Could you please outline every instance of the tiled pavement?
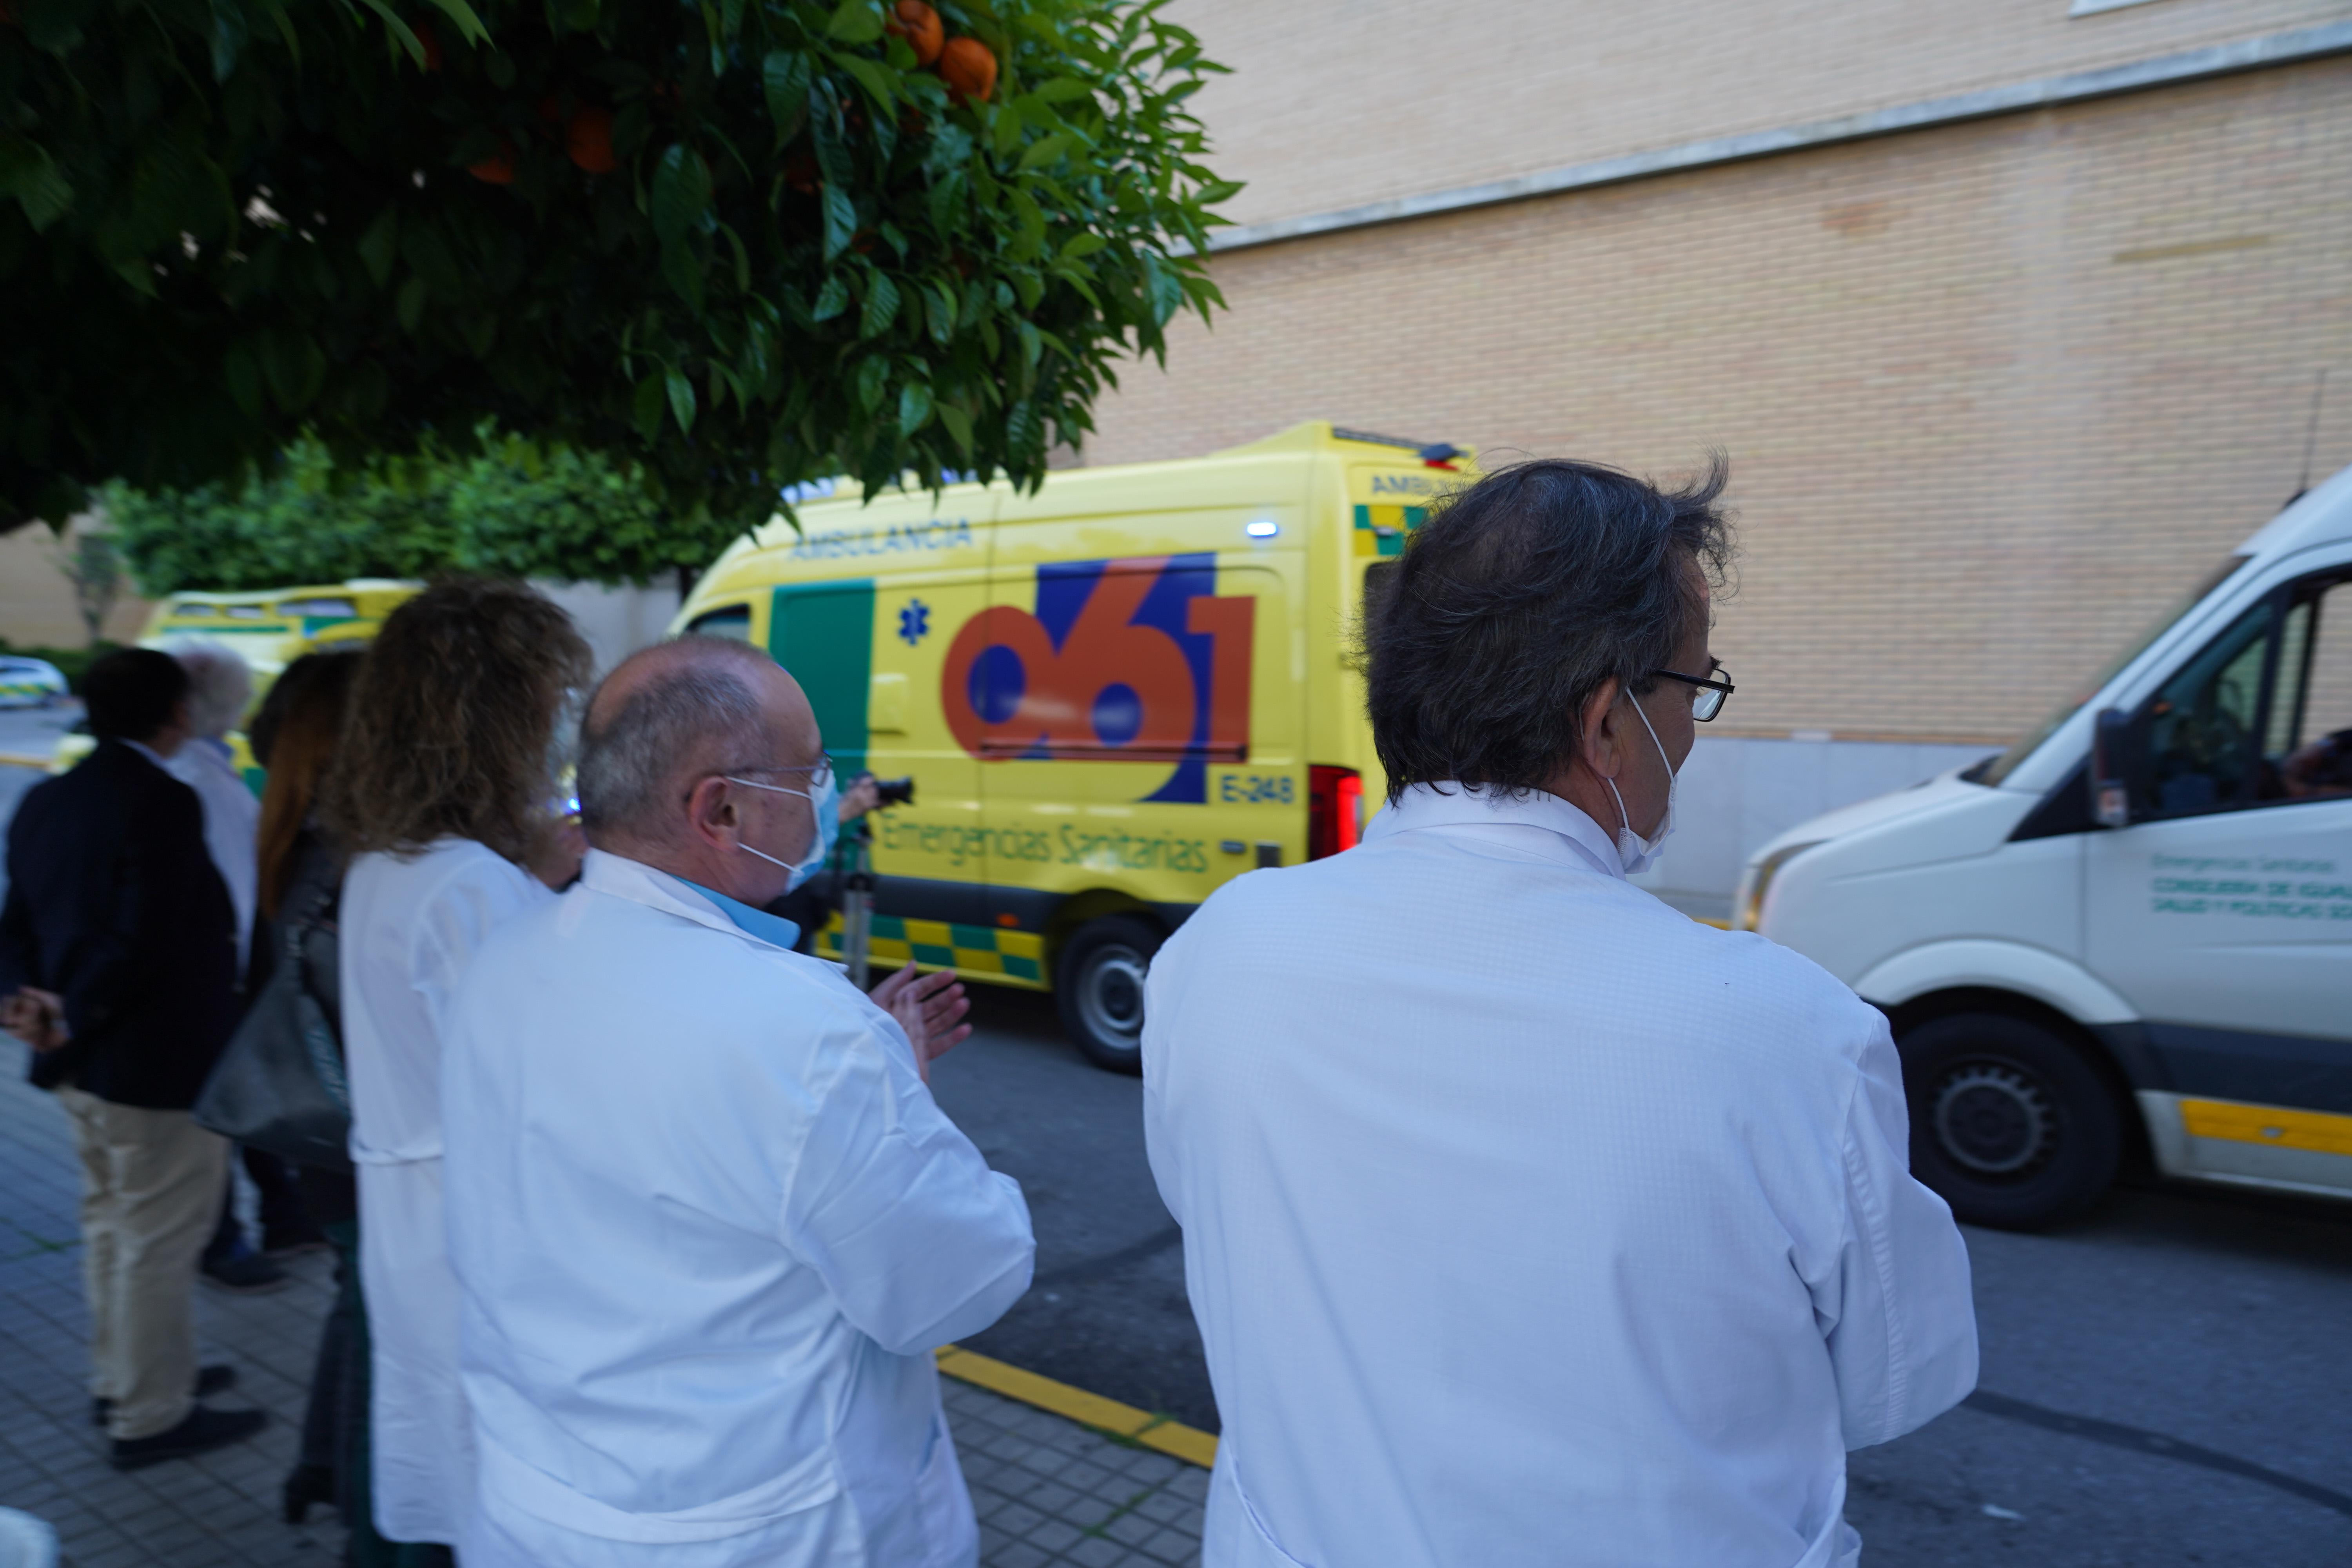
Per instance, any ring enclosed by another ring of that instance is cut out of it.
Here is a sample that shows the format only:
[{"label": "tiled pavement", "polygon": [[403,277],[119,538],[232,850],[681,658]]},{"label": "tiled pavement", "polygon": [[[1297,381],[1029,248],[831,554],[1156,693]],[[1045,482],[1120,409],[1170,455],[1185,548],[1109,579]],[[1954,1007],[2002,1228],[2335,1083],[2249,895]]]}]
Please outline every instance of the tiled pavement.
[{"label": "tiled pavement", "polygon": [[[123,1475],[105,1464],[103,1436],[89,1423],[77,1225],[78,1180],[66,1119],[51,1099],[23,1083],[24,1047],[0,1036],[0,1505],[32,1512],[55,1527],[70,1568],[213,1568],[216,1565],[334,1564],[340,1558],[342,1532],[323,1507],[301,1528],[280,1523],[277,1493],[292,1459],[320,1320],[330,1300],[328,1258],[297,1258],[289,1289],[257,1298],[199,1290],[199,1330],[206,1363],[227,1360],[240,1371],[239,1388],[215,1404],[268,1408],[273,1425],[252,1444]],[[1147,1568],[1196,1562],[1207,1472],[1176,1459],[1106,1437],[1076,1424],[972,1386],[947,1382],[947,1408],[980,1519],[986,1568],[1037,1568],[1048,1564]]]}]

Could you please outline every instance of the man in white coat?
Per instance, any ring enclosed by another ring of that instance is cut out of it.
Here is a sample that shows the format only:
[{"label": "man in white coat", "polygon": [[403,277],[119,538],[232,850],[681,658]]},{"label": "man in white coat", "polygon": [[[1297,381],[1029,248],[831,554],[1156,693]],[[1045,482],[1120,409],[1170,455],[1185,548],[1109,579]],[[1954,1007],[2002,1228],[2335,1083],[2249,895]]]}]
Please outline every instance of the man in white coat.
[{"label": "man in white coat", "polygon": [[1717,470],[1678,494],[1590,465],[1538,461],[1484,479],[1418,530],[1367,617],[1370,715],[1391,794],[1356,849],[1302,867],[1251,873],[1217,892],[1160,952],[1149,978],[1143,1045],[1148,1146],[1162,1195],[1184,1230],[1188,1281],[1223,1425],[1206,1520],[1206,1568],[1379,1563],[1384,1568],[1821,1568],[1854,1562],[1859,1542],[1843,1522],[1844,1450],[1901,1436],[1965,1396],[1978,1367],[1967,1256],[1945,1205],[1907,1175],[1903,1084],[1885,1019],[1808,961],[1759,939],[1701,927],[1628,882],[1672,826],[1674,773],[1732,689],[1708,653],[1708,590],[1729,554]]},{"label": "man in white coat", "polygon": [[793,927],[761,910],[823,858],[833,784],[811,709],[792,678],[747,644],[688,637],[636,654],[605,679],[584,723],[578,790],[591,846],[577,886],[494,935],[462,985],[444,1073],[449,1239],[462,1297],[460,1362],[479,1456],[478,1505],[459,1556],[468,1568],[971,1568],[978,1529],[940,1408],[933,1348],[992,1323],[1028,1287],[1034,1243],[1018,1185],[989,1167],[929,1098],[928,1061],[968,1035],[959,985],[895,975],[868,1000],[826,963],[793,952]]}]

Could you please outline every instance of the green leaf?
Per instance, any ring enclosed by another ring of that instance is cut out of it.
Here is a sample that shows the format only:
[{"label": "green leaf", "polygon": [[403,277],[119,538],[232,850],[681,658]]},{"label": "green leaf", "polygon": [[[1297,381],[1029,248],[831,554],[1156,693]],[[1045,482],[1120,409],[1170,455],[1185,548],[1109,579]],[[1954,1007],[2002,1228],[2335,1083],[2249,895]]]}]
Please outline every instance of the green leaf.
[{"label": "green leaf", "polygon": [[750,258],[743,241],[731,226],[720,221],[716,226],[718,232],[729,241],[733,252],[736,267],[736,286],[738,293],[748,294],[751,288]]},{"label": "green leaf", "polygon": [[767,106],[776,132],[778,149],[796,132],[806,111],[813,65],[808,55],[796,51],[772,51],[766,56],[762,64],[762,81]]},{"label": "green leaf", "polygon": [[1107,247],[1110,242],[1099,233],[1082,231],[1065,243],[1059,254],[1062,261],[1074,261],[1097,253]]},{"label": "green leaf", "polygon": [[412,336],[415,334],[421,322],[428,291],[424,277],[412,275],[403,285],[396,298],[396,316],[403,331]]},{"label": "green leaf", "polygon": [[373,281],[380,289],[388,282],[397,254],[398,210],[395,205],[388,205],[361,237],[356,247]]},{"label": "green leaf", "polygon": [[818,292],[812,312],[813,319],[819,322],[830,320],[841,314],[847,307],[850,296],[846,279],[837,273],[827,278]]},{"label": "green leaf", "polygon": [[1008,100],[998,106],[993,131],[993,145],[998,158],[1009,158],[1019,144],[1023,123],[1023,117],[1016,102]]},{"label": "green leaf", "polygon": [[934,341],[943,345],[950,341],[954,332],[958,306],[953,291],[943,282],[934,282],[920,289],[929,330]]},{"label": "green leaf", "polygon": [[835,56],[835,63],[849,71],[873,99],[884,113],[892,112],[894,105],[894,90],[899,79],[899,73],[887,65],[852,55]]},{"label": "green leaf", "polygon": [[681,433],[690,433],[697,413],[696,395],[689,379],[681,372],[674,368],[666,370],[666,383],[670,410],[677,422]]},{"label": "green leaf", "polygon": [[929,387],[920,382],[910,382],[901,389],[898,404],[898,422],[901,435],[911,435],[928,423],[933,411],[933,400]]},{"label": "green leaf", "polygon": [[1058,161],[1070,146],[1072,139],[1067,133],[1056,132],[1030,145],[1019,162],[1018,171],[1025,173]]},{"label": "green leaf", "polygon": [[462,37],[469,41],[480,43],[491,43],[490,35],[467,0],[429,0],[433,5],[457,25]]},{"label": "green leaf", "polygon": [[696,315],[703,314],[705,300],[705,278],[704,266],[696,246],[685,241],[663,248],[661,255],[661,274],[673,289]]},{"label": "green leaf", "polygon": [[46,148],[22,137],[0,132],[0,193],[16,196],[35,233],[43,232],[73,205],[74,193]]},{"label": "green leaf", "polygon": [[900,302],[900,293],[891,279],[877,269],[871,273],[863,305],[860,327],[860,338],[871,338],[887,330],[897,316]]},{"label": "green leaf", "polygon": [[698,153],[680,142],[666,149],[656,165],[650,194],[650,216],[656,237],[666,250],[677,246],[697,224],[709,205],[712,185],[709,167]]},{"label": "green leaf", "polygon": [[650,445],[658,436],[665,396],[664,376],[649,374],[635,385],[633,399],[634,422],[642,438]]},{"label": "green leaf", "polygon": [[1076,79],[1065,77],[1051,79],[1040,84],[1034,91],[1034,96],[1049,103],[1067,101],[1092,97],[1094,89],[1089,84]]},{"label": "green leaf", "polygon": [[236,0],[211,0],[212,22],[211,44],[213,70],[215,81],[225,82],[234,71],[247,38],[247,24],[242,8]]},{"label": "green leaf", "polygon": [[879,6],[871,0],[842,0],[828,24],[826,30],[828,36],[845,44],[857,45],[870,43],[883,36],[884,24]]},{"label": "green leaf", "polygon": [[845,250],[856,235],[857,216],[854,203],[846,191],[838,185],[829,182],[822,187],[821,195],[824,216],[824,260],[829,264]]},{"label": "green leaf", "polygon": [[860,405],[870,415],[879,407],[887,384],[888,362],[878,355],[872,355],[865,359],[858,368],[856,377],[856,386]]},{"label": "green leaf", "polygon": [[939,403],[935,410],[942,425],[961,452],[969,457],[973,449],[973,434],[970,416],[963,409],[950,403]]}]

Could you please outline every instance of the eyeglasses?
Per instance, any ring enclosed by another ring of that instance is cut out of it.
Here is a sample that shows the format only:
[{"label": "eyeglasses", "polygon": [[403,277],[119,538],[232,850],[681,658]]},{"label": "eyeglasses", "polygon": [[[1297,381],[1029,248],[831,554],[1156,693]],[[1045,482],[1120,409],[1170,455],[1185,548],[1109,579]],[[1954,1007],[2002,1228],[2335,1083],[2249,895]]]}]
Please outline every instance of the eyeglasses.
[{"label": "eyeglasses", "polygon": [[1727,673],[1719,663],[1713,667],[1710,678],[1704,679],[1665,669],[1654,670],[1653,675],[1684,683],[1695,689],[1692,694],[1692,713],[1695,721],[1702,722],[1713,721],[1737,689],[1728,679],[1717,679]]},{"label": "eyeglasses", "polygon": [[[754,773],[808,774],[811,792],[821,792],[834,777],[835,764],[830,753],[824,753],[817,764],[797,767],[754,764],[733,766],[702,777],[726,777],[731,774]],[[689,790],[687,799],[692,797]]]}]

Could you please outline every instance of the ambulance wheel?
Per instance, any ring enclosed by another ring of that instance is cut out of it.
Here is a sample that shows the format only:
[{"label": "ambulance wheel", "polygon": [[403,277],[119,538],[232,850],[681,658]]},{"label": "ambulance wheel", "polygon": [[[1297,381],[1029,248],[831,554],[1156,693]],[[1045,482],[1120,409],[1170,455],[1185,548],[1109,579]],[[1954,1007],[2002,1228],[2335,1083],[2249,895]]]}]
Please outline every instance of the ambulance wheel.
[{"label": "ambulance wheel", "polygon": [[1899,1043],[1910,1113],[1910,1154],[1913,1175],[1943,1197],[1962,1222],[2011,1230],[2038,1230],[2076,1217],[2098,1201],[2116,1173],[2123,1142],[2116,1095],[2084,1056],[2056,1031],[2031,1020],[1992,1012],[1937,1016],[1906,1032]]},{"label": "ambulance wheel", "polygon": [[1055,984],[1057,1005],[1064,1026],[1084,1057],[1108,1070],[1137,1075],[1141,1073],[1140,1038],[1143,1022],[1143,984],[1150,962],[1164,936],[1155,926],[1138,917],[1116,915],[1099,918],[1085,924],[1064,943],[1055,966]]}]

